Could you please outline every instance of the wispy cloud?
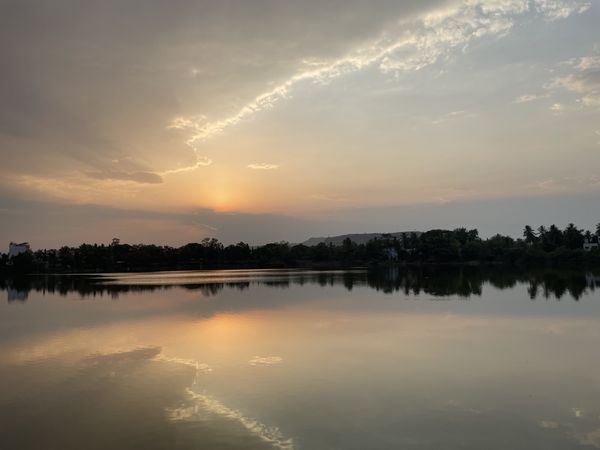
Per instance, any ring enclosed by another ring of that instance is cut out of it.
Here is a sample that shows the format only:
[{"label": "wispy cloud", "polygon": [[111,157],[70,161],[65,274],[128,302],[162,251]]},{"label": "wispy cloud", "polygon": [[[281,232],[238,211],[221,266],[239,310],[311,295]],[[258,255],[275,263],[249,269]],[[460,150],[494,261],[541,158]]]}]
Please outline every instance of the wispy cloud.
[{"label": "wispy cloud", "polygon": [[252,163],[247,166],[248,168],[256,170],[274,170],[279,168],[279,165],[275,164],[265,163]]},{"label": "wispy cloud", "polygon": [[283,360],[284,359],[278,356],[274,356],[264,357],[257,356],[255,357],[249,361],[249,364],[253,366],[267,366],[274,365],[282,363]]},{"label": "wispy cloud", "polygon": [[586,95],[580,98],[579,101],[583,106],[587,107],[596,108],[600,108],[600,95],[594,94],[589,94],[591,95]]},{"label": "wispy cloud", "polygon": [[558,422],[552,421],[542,420],[538,422],[538,424],[541,428],[548,429],[557,429],[561,426],[560,425]]},{"label": "wispy cloud", "polygon": [[541,192],[552,192],[556,193],[595,190],[600,186],[600,177],[595,175],[591,176],[570,177],[550,178],[537,181],[524,187],[537,190]]},{"label": "wispy cloud", "polygon": [[163,176],[167,175],[192,171],[201,167],[205,167],[210,165],[213,163],[212,159],[205,156],[202,156],[195,154],[196,161],[194,165],[177,168],[167,170],[159,173]]},{"label": "wispy cloud", "polygon": [[461,118],[474,117],[474,114],[462,110],[460,111],[453,111],[446,114],[432,121],[432,124],[436,125],[441,124],[450,120],[455,119]]},{"label": "wispy cloud", "polygon": [[593,55],[591,56],[587,56],[580,58],[579,62],[578,62],[577,66],[580,70],[599,69],[600,67],[600,56],[598,55]]},{"label": "wispy cloud", "polygon": [[515,99],[515,103],[526,103],[534,101],[538,99],[539,98],[538,95],[534,94],[526,94],[520,96]]},{"label": "wispy cloud", "polygon": [[[77,203],[83,203],[92,202],[108,193],[122,197],[129,197],[143,185],[139,182],[130,182],[133,180],[114,177],[108,177],[100,172],[90,173],[72,172],[59,177],[30,175],[20,175],[8,178],[9,181],[23,190],[32,192],[37,196],[43,195],[44,197]],[[93,179],[98,181],[90,183]]]},{"label": "wispy cloud", "polygon": [[579,1],[573,0],[569,1],[551,0],[536,0],[534,3],[537,10],[544,13],[547,21],[548,20],[552,21],[566,18],[575,13],[582,13],[588,10],[591,6],[591,2],[587,1]]},{"label": "wispy cloud", "polygon": [[577,102],[586,107],[600,107],[600,56],[596,55],[589,55],[570,61],[566,64],[573,67],[573,71],[565,76],[554,78],[546,87],[549,91],[563,89],[580,95]]},{"label": "wispy cloud", "polygon": [[[580,13],[590,8],[590,3],[572,0],[464,0],[426,14],[411,22],[401,21],[381,35],[378,39],[357,48],[343,57],[325,62],[313,61],[306,65],[306,69],[295,74],[249,101],[236,112],[222,119],[210,120],[204,115],[177,117],[171,121],[169,128],[187,131],[190,135],[186,142],[197,153],[202,142],[217,135],[262,111],[269,110],[282,100],[290,97],[294,88],[303,84],[326,83],[342,76],[374,66],[384,73],[399,74],[405,72],[418,71],[439,61],[448,59],[455,49],[464,50],[472,41],[486,37],[502,37],[511,30],[519,15],[531,13],[550,21],[567,17],[575,13]],[[167,174],[196,169],[202,164],[196,164],[189,167],[163,172]]]}]

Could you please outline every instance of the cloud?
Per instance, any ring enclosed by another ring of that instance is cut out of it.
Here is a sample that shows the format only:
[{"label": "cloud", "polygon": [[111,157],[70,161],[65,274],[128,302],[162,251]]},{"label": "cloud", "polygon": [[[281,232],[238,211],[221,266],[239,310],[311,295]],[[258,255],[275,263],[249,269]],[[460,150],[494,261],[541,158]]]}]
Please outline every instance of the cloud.
[{"label": "cloud", "polygon": [[351,73],[374,67],[384,73],[398,74],[404,72],[417,71],[449,57],[453,51],[466,48],[472,41],[485,37],[503,36],[512,29],[517,17],[527,12],[536,13],[548,20],[555,20],[583,12],[589,8],[589,3],[569,0],[465,0],[427,13],[412,21],[399,21],[375,40],[357,47],[340,58],[320,63],[310,63],[307,67],[266,91],[256,96],[233,114],[217,120],[209,120],[203,115],[175,117],[169,127],[190,132],[187,144],[197,153],[200,144],[260,112],[268,110],[284,99],[291,97],[293,89],[300,85],[318,83],[322,84]]},{"label": "cloud", "polygon": [[559,113],[563,111],[564,109],[564,105],[560,103],[554,103],[549,109],[555,113]]},{"label": "cloud", "polygon": [[166,170],[159,174],[163,176],[173,174],[187,172],[195,170],[201,167],[209,166],[213,164],[213,160],[205,156],[201,156],[196,154],[195,155],[196,162],[190,166],[186,166],[178,168]]},{"label": "cloud", "polygon": [[460,110],[462,111],[452,111],[432,121],[432,124],[437,125],[448,121],[453,119],[474,117],[474,114],[464,111]]},{"label": "cloud", "polygon": [[[525,93],[543,95],[540,79],[595,69],[597,57],[584,57],[548,76],[539,69],[581,52],[595,35],[592,21],[598,7],[588,16],[555,23],[556,18],[579,12],[574,1],[545,2],[529,0],[383,0],[372,3],[362,0],[244,1],[178,0],[174,3],[109,0],[87,5],[71,0],[8,0],[0,16],[0,49],[5,62],[0,84],[0,174],[3,192],[17,199],[26,195],[75,203],[97,203],[162,210],[185,210],[195,204],[222,205],[221,196],[240,208],[293,211],[307,216],[328,207],[386,204],[413,196],[414,202],[431,200],[447,187],[466,183],[478,193],[491,166],[503,184],[527,177],[560,177],[567,168],[552,133],[538,133],[549,122],[574,133],[567,137],[574,148],[595,142],[595,123],[555,121],[547,108],[560,100],[574,112],[598,98],[588,92],[562,95],[543,104],[529,127],[515,126],[515,105],[497,106]],[[271,239],[267,232],[245,230],[207,216],[197,220],[185,218],[185,228],[164,219],[150,219],[157,227],[164,225],[163,241],[213,231],[199,224],[208,224],[229,238]],[[439,133],[430,133],[431,121],[460,108],[478,113],[477,127],[462,118],[442,125]],[[530,169],[512,177],[499,148],[524,149],[522,164]],[[290,239],[311,233],[281,220],[270,231],[274,239]],[[278,172],[251,172],[247,165],[282,163]],[[278,114],[265,113],[255,128],[249,123],[270,108],[278,108],[293,97],[298,97]],[[285,171],[289,179],[273,198],[264,197]],[[259,227],[269,221],[245,216],[239,222]],[[185,142],[200,132],[217,131],[192,142],[192,152]],[[542,168],[538,163],[542,153],[556,155]],[[398,178],[393,169],[402,165],[411,176]],[[572,175],[587,174],[593,166],[580,166]],[[323,154],[321,164],[310,166],[318,151]],[[565,96],[581,97],[581,104],[573,105]],[[209,138],[233,132],[222,140]],[[158,186],[158,176],[170,182]],[[562,128],[547,129],[558,136]],[[248,127],[232,129],[241,121]],[[361,177],[350,180],[358,168]],[[82,237],[85,230],[70,230]],[[341,197],[314,195],[336,193]]]},{"label": "cloud", "polygon": [[144,184],[160,184],[163,182],[163,178],[158,174],[151,172],[144,172],[142,171],[129,173],[121,171],[105,171],[87,172],[85,173],[88,177],[100,180],[112,180],[129,181]]},{"label": "cloud", "polygon": [[538,422],[538,424],[541,428],[548,429],[556,429],[560,428],[560,424],[558,422],[552,421],[542,420]]},{"label": "cloud", "polygon": [[551,90],[562,89],[581,95],[576,101],[586,107],[600,107],[600,56],[594,55],[582,57],[571,61],[567,64],[574,68],[574,72],[564,76],[555,78],[547,85],[547,89]]},{"label": "cloud", "polygon": [[587,1],[573,0],[568,1],[552,0],[535,0],[535,9],[543,13],[547,20],[553,21],[566,18],[575,13],[582,13],[588,10],[591,6],[591,2]]},{"label": "cloud", "polygon": [[600,69],[600,56],[596,55],[591,55],[593,56],[587,56],[580,58],[578,65],[577,63],[577,68],[578,68],[583,71],[585,70],[594,69]]},{"label": "cloud", "polygon": [[527,103],[538,99],[538,95],[534,94],[526,94],[520,96],[515,99],[515,103]]},{"label": "cloud", "polygon": [[53,0],[51,7],[46,0],[0,1],[0,49],[3,71],[0,81],[0,154],[3,172],[47,175],[49,170],[70,171],[84,163],[95,171],[102,171],[110,161],[129,153],[148,163],[149,167],[119,168],[127,172],[150,171],[163,175],[182,172],[181,167],[196,169],[207,165],[202,151],[194,161],[179,135],[165,129],[167,119],[179,113],[199,109],[217,115],[223,106],[240,105],[240,100],[296,69],[305,55],[326,58],[346,51],[347,47],[378,32],[393,17],[404,17],[444,0],[381,1],[375,9],[362,0],[331,0],[324,6],[319,0],[307,0],[300,2],[265,0],[215,2],[211,0],[177,0],[169,5],[159,1],[148,2],[109,0],[85,6],[73,0]]},{"label": "cloud", "polygon": [[591,94],[590,95],[586,95],[580,98],[579,100],[584,106],[593,108],[596,107],[600,107],[600,94],[597,95]]},{"label": "cloud", "polygon": [[181,365],[185,366],[190,367],[196,370],[196,375],[203,374],[208,374],[213,372],[213,368],[209,364],[201,363],[196,360],[184,358],[176,357],[172,357],[168,356],[163,353],[158,353],[154,358],[154,360],[167,362]]},{"label": "cloud", "polygon": [[526,186],[527,189],[534,189],[547,192],[568,192],[566,191],[574,192],[597,189],[600,185],[600,179],[598,175],[592,175],[588,176],[551,178],[536,181]]},{"label": "cloud", "polygon": [[583,69],[581,72],[569,75],[565,77],[559,78],[554,81],[553,85],[557,87],[562,87],[570,91],[579,93],[583,93],[600,89],[600,69]]},{"label": "cloud", "polygon": [[588,446],[592,446],[596,448],[600,448],[600,428],[589,432],[578,435],[578,441],[583,445]]},{"label": "cloud", "polygon": [[71,0],[54,0],[51,6],[45,0],[7,1],[0,18],[0,49],[5,57],[0,85],[0,154],[5,158],[3,170],[37,175],[87,165],[95,172],[104,172],[110,160],[121,160],[126,153],[149,164],[118,168],[124,173],[151,172],[163,177],[209,166],[214,155],[198,148],[208,139],[296,94],[298,88],[331,82],[345,75],[371,69],[394,77],[446,61],[479,39],[505,36],[520,19],[555,19],[580,12],[589,2],[562,0],[414,0],[377,2],[376,7],[361,0],[283,2],[271,0],[216,2],[208,0],[178,0],[175,7],[158,2],[139,3],[109,0],[85,6]]},{"label": "cloud", "polygon": [[258,170],[274,170],[279,168],[279,165],[275,164],[265,163],[252,163],[247,166],[248,168]]},{"label": "cloud", "polygon": [[253,366],[267,366],[274,365],[282,363],[283,359],[283,358],[278,356],[274,356],[264,357],[256,356],[249,361],[249,364]]},{"label": "cloud", "polygon": [[107,195],[112,195],[122,197],[128,197],[138,191],[143,184],[132,182],[107,183],[107,178],[100,179],[96,176],[90,176],[86,173],[77,171],[55,176],[22,175],[8,176],[3,179],[1,192],[7,192],[9,196],[17,198],[35,198],[39,200],[57,200],[78,203],[87,203],[92,202]]}]

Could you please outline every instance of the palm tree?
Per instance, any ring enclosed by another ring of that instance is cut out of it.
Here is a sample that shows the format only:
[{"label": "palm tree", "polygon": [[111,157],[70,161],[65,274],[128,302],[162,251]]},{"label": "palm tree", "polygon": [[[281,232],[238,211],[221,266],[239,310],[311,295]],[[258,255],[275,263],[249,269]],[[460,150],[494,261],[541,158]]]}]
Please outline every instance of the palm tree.
[{"label": "palm tree", "polygon": [[573,223],[570,223],[564,231],[563,234],[564,242],[568,248],[574,249],[579,248],[583,245],[584,239],[583,232],[576,227]]},{"label": "palm tree", "polygon": [[563,242],[563,234],[562,232],[556,225],[552,224],[549,229],[547,235],[547,239],[548,243],[552,246],[553,249],[561,246]]},{"label": "palm tree", "polygon": [[538,233],[538,237],[541,241],[545,242],[546,241],[547,231],[546,227],[542,225],[543,226],[538,227],[537,231]]},{"label": "palm tree", "polygon": [[538,230],[538,239],[545,251],[547,249],[548,244],[548,240],[547,236],[548,232],[545,226],[541,225],[543,226],[538,227],[537,232]]},{"label": "palm tree", "polygon": [[523,235],[525,239],[526,242],[531,244],[537,241],[537,236],[530,225],[526,225],[523,231]]}]

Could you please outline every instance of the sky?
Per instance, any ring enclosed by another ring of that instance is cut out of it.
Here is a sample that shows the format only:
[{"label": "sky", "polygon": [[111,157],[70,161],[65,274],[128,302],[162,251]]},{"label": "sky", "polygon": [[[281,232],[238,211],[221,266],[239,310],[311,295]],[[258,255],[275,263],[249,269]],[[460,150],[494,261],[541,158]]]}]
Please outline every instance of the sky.
[{"label": "sky", "polygon": [[91,242],[108,243],[115,236],[125,242],[179,245],[213,236],[226,243],[302,242],[310,237],[363,232],[389,232],[459,227],[479,228],[484,237],[498,232],[519,237],[524,225],[575,223],[582,228],[595,229],[600,213],[600,0],[219,0],[100,0],[0,0],[0,241],[30,241],[34,249]]}]

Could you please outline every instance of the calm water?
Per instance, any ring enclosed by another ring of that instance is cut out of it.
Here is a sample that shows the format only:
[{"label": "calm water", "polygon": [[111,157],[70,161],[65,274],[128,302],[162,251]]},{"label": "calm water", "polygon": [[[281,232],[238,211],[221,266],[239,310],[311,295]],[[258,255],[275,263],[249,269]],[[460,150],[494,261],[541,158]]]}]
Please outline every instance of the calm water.
[{"label": "calm water", "polygon": [[471,269],[439,272],[409,272],[394,270],[379,272],[233,271],[118,274],[96,277],[50,277],[0,281],[0,449],[316,449],[600,449],[600,278],[589,273],[540,272],[536,273],[485,272]]}]

